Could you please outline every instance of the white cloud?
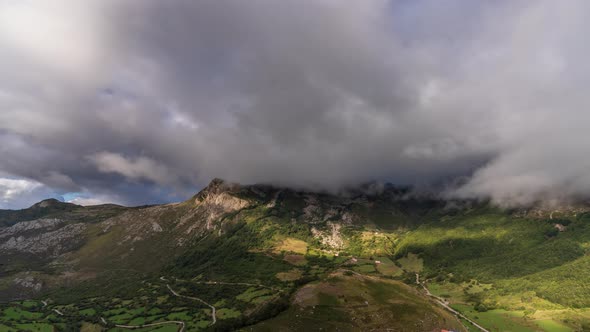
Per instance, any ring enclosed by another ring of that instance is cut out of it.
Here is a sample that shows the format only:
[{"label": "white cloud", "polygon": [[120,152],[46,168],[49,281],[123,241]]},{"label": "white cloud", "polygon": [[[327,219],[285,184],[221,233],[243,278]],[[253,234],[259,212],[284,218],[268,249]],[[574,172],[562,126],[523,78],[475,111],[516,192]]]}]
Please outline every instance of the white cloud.
[{"label": "white cloud", "polygon": [[88,157],[96,166],[100,172],[107,173],[117,173],[131,180],[141,180],[139,179],[149,180],[162,185],[168,185],[173,183],[176,181],[176,177],[164,166],[149,158],[145,157],[128,158],[116,153],[106,152],[102,152]]},{"label": "white cloud", "polygon": [[75,2],[64,0],[39,0],[35,1],[4,1],[0,3],[0,43],[5,51],[12,51],[19,55],[27,57],[32,61],[45,67],[75,75],[88,74],[96,75],[93,66],[102,60],[107,51],[104,47],[107,40],[104,16],[107,8],[98,1],[92,1]]},{"label": "white cloud", "polygon": [[18,209],[30,206],[44,199],[55,197],[60,197],[52,189],[34,180],[20,178],[6,177],[0,176],[0,209]]},{"label": "white cloud", "polygon": [[14,199],[19,196],[25,194],[29,194],[35,190],[42,186],[42,184],[35,181],[20,179],[0,178],[0,196],[4,202]]},{"label": "white cloud", "polygon": [[88,197],[79,196],[67,201],[69,203],[85,206],[99,205],[106,204],[115,204],[116,201],[112,198],[108,196]]}]

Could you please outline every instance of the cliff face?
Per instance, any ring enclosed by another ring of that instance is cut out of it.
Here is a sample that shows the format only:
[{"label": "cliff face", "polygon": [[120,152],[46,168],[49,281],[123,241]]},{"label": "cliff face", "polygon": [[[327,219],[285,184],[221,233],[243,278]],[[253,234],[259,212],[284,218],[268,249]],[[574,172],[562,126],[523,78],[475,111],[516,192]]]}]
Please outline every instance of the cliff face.
[{"label": "cliff face", "polygon": [[48,255],[51,257],[56,257],[66,252],[73,247],[80,243],[82,233],[86,229],[86,225],[82,223],[65,224],[64,220],[56,219],[40,219],[36,220],[21,222],[9,227],[0,230],[0,241],[5,241],[0,244],[0,251],[8,252],[13,251],[41,255]]},{"label": "cliff face", "polygon": [[240,192],[240,186],[228,184],[220,179],[214,179],[207,187],[198,194],[194,200],[194,202],[200,212],[206,220],[206,229],[211,230],[216,228],[215,221],[224,215],[236,212],[247,207],[255,203],[235,196]]}]

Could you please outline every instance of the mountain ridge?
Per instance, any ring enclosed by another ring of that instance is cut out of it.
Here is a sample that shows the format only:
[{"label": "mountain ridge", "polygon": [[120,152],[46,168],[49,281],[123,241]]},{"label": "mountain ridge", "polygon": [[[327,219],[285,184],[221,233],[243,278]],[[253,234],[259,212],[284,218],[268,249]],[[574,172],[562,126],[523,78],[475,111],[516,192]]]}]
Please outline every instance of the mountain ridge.
[{"label": "mountain ridge", "polygon": [[[214,178],[208,184],[187,200],[165,204],[156,204],[132,206],[127,206],[111,203],[92,205],[79,205],[74,203],[60,201],[54,198],[47,198],[33,204],[29,208],[6,210],[0,209],[0,213],[18,212],[32,210],[63,210],[88,207],[103,207],[101,206],[128,208],[139,208],[153,206],[159,206],[171,204],[181,204],[192,200],[196,202],[202,200],[207,194],[220,194],[224,193],[234,194],[245,193],[250,191],[261,197],[282,192],[290,192],[302,195],[312,195],[345,199],[364,199],[368,197],[377,197],[381,196],[400,201],[413,199],[418,200],[448,202],[451,208],[463,208],[462,205],[485,204],[495,205],[487,199],[477,198],[470,199],[464,198],[456,198],[437,194],[432,191],[415,191],[409,186],[399,186],[386,182],[370,182],[336,192],[295,189],[267,184],[250,184],[244,185],[234,182],[230,182],[220,178]],[[590,209],[590,202],[581,201],[576,203],[551,201],[553,202],[536,201],[536,202],[520,206],[504,207],[498,204],[497,207],[520,214],[526,214],[535,213],[541,217],[548,213],[555,212],[569,213],[582,212]],[[1,219],[7,218],[3,215]]]}]

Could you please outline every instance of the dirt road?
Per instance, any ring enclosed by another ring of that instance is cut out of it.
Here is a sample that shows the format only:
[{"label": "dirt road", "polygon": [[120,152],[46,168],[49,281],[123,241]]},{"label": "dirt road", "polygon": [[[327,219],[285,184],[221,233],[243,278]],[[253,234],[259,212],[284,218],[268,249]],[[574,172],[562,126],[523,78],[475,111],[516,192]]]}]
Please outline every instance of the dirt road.
[{"label": "dirt road", "polygon": [[195,297],[187,296],[179,294],[171,288],[169,284],[166,284],[167,287],[171,292],[174,296],[186,298],[198,301],[208,306],[212,309],[212,324],[210,325],[214,325],[216,322],[216,308],[210,304],[199,298]]},{"label": "dirt road", "polygon": [[137,329],[147,327],[163,325],[169,324],[173,324],[180,325],[181,327],[179,331],[180,332],[184,332],[185,327],[185,323],[182,321],[164,321],[166,322],[162,322],[147,324],[134,326],[130,325],[115,325],[115,327],[130,329]]},{"label": "dirt road", "polygon": [[478,324],[461,313],[457,311],[448,305],[446,300],[431,293],[425,285],[425,282],[420,282],[420,278],[418,273],[416,273],[416,284],[420,285],[424,290],[427,296],[433,298],[436,302],[442,306],[447,310],[459,317],[467,321],[479,329],[483,332],[489,332],[488,330]]}]

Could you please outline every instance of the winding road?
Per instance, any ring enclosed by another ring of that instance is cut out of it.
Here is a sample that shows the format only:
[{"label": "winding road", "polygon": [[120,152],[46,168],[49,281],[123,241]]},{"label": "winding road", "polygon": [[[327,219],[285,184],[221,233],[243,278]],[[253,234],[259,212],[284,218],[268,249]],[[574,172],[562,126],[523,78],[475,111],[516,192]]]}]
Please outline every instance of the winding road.
[{"label": "winding road", "polygon": [[[184,332],[185,327],[185,323],[182,321],[167,321],[163,322],[153,323],[147,324],[134,326],[130,325],[120,325],[116,324],[115,327],[130,329],[137,329],[147,327],[163,325],[169,324],[173,324],[180,325],[181,327],[179,331],[180,332]],[[104,318],[103,321],[104,323]]]},{"label": "winding road", "polygon": [[167,287],[171,292],[174,296],[181,297],[189,299],[198,301],[208,306],[212,309],[212,324],[210,325],[214,325],[216,322],[216,308],[210,304],[199,298],[195,297],[187,296],[179,294],[171,288],[169,284],[166,284]]},{"label": "winding road", "polygon": [[[60,310],[56,309],[54,309],[50,310],[61,316],[65,316],[64,315]],[[41,303],[44,305],[42,306],[43,308],[47,307],[48,303],[47,301],[50,299],[46,299],[48,300],[41,300]]]},{"label": "winding road", "polygon": [[[165,321],[140,325],[131,325],[115,324],[114,326],[119,328],[134,329],[171,324],[180,325],[180,329],[179,332],[184,332],[186,325],[184,321]],[[211,308],[211,313],[212,321],[211,326],[217,323],[216,313],[216,308],[212,305],[197,297],[188,296],[180,294],[173,289],[168,283],[166,286],[171,293],[175,296],[189,299],[197,301]],[[279,292],[283,292],[283,290],[259,284],[243,283],[235,283],[215,281],[190,281],[193,283],[209,285],[237,285],[258,287],[270,289]],[[108,321],[104,317],[100,317],[101,322],[105,325],[108,325]],[[51,310],[61,316],[65,315],[57,309]],[[169,282],[163,275],[159,279],[165,282]],[[48,305],[47,301],[41,301],[44,308]]]},{"label": "winding road", "polygon": [[416,284],[421,286],[424,290],[427,296],[433,298],[436,302],[442,306],[447,310],[459,317],[467,321],[479,329],[483,332],[489,332],[489,331],[461,313],[457,311],[448,305],[446,300],[431,293],[425,285],[425,282],[420,282],[420,278],[418,273],[416,273]]},{"label": "winding road", "polygon": [[214,285],[231,285],[250,286],[255,287],[264,288],[279,292],[285,292],[281,289],[280,289],[272,287],[259,284],[243,283],[232,283],[228,282],[210,281],[201,281],[203,282],[195,281],[191,281],[191,283],[199,284]]},{"label": "winding road", "polygon": [[[139,325],[131,325],[115,324],[115,327],[121,328],[132,329],[136,329],[161,325],[172,324],[180,325],[180,329],[179,332],[184,332],[186,326],[185,322],[181,321],[165,321],[161,322]],[[208,303],[199,298],[195,297],[188,296],[182,295],[178,293],[168,284],[166,284],[167,287],[174,296],[186,298],[198,301],[208,306],[212,309],[212,321],[211,325],[214,325],[216,322],[216,308]],[[100,318],[104,325],[108,324],[106,320],[102,316]],[[165,277],[161,276],[159,280],[165,281],[169,281]]]},{"label": "winding road", "polygon": [[[166,286],[171,293],[175,296],[189,299],[197,301],[211,308],[211,312],[212,322],[210,325],[211,326],[217,323],[216,313],[216,308],[212,305],[199,298],[180,294],[173,289],[168,283]],[[214,281],[200,281],[202,282],[190,281],[193,283],[211,285],[232,285],[251,286],[265,288],[280,292],[283,292],[283,290],[259,284],[243,283],[234,283]],[[136,329],[153,326],[168,324],[176,324],[181,326],[180,332],[184,332],[186,324],[182,321],[167,321],[163,322],[132,326],[134,325],[115,325],[116,327],[123,328],[132,329]],[[100,318],[104,325],[108,324],[106,320],[102,316]],[[163,275],[159,279],[165,282],[169,282]]]}]

